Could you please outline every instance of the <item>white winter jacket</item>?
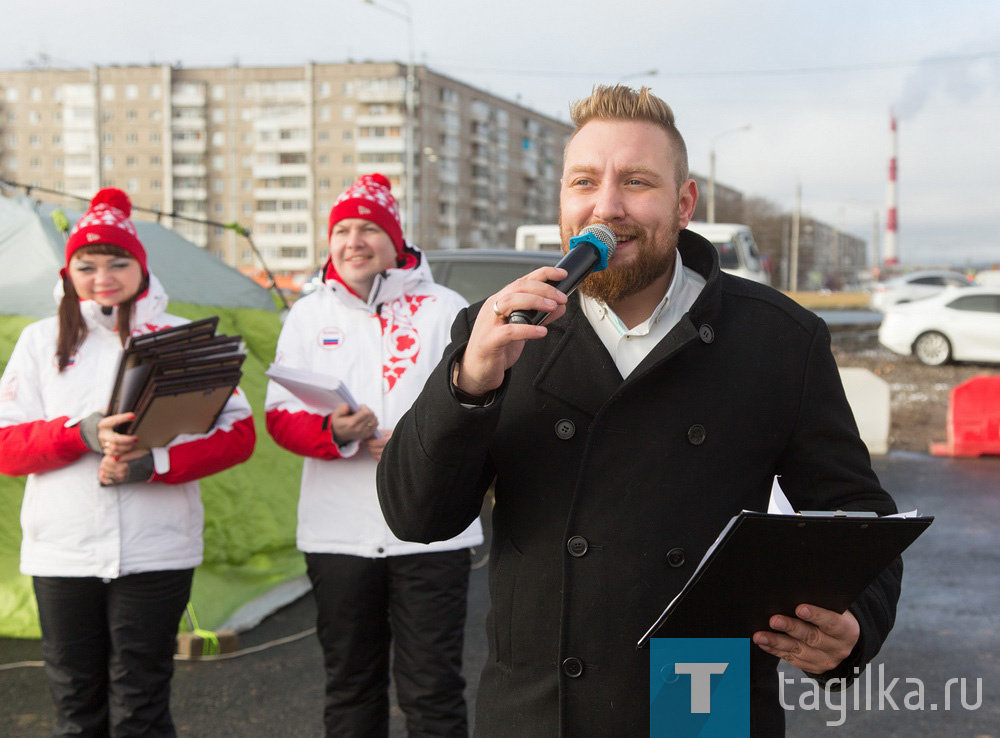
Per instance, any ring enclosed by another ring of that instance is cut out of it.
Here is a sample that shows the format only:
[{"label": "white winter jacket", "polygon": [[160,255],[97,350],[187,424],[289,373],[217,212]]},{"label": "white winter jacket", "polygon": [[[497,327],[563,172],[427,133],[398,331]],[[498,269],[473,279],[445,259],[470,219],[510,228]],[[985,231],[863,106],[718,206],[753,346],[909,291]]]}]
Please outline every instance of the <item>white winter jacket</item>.
[{"label": "white winter jacket", "polygon": [[[334,376],[345,384],[354,398],[374,411],[380,428],[392,428],[413,402],[450,340],[450,327],[457,312],[467,304],[461,296],[433,281],[422,254],[415,268],[390,269],[377,277],[367,302],[330,277],[318,290],[296,302],[286,319],[278,342],[276,363]],[[274,381],[269,382],[266,400],[268,430],[280,445],[305,457],[298,513],[297,547],[304,552],[347,554],[371,558],[465,548],[483,543],[482,531],[478,520],[456,538],[429,544],[403,542],[392,534],[385,522],[376,495],[376,461],[358,441],[337,447],[324,413],[306,405]]]},{"label": "white winter jacket", "polygon": [[[25,575],[114,578],[144,571],[188,569],[202,563],[203,510],[197,480],[247,459],[253,451],[255,436],[250,407],[240,389],[233,394],[209,434],[178,436],[165,447],[152,449],[155,473],[148,482],[101,487],[98,480],[99,455],[90,451],[84,443],[77,423],[92,413],[107,411],[122,348],[116,328],[117,309],[105,316],[94,301],[82,301],[80,307],[89,332],[68,367],[59,373],[57,356],[58,318],[47,318],[24,328],[0,382],[0,474],[28,475],[21,512],[22,535],[21,570]],[[136,303],[133,336],[188,322],[165,312],[168,298],[158,280],[151,274],[149,289]],[[62,297],[61,282],[57,287],[57,298]]]}]

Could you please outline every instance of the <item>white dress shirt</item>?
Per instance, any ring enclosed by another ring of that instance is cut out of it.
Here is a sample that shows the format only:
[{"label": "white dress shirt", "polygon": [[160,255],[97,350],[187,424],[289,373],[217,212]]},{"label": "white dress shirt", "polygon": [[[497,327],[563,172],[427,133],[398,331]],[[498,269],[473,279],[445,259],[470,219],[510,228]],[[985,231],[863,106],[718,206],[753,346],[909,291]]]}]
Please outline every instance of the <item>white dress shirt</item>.
[{"label": "white dress shirt", "polygon": [[693,304],[707,281],[694,270],[683,266],[681,255],[677,250],[673,277],[663,298],[647,319],[631,329],[627,328],[613,310],[602,301],[586,295],[581,295],[581,305],[585,315],[614,360],[623,378],[627,377],[680,320]]}]

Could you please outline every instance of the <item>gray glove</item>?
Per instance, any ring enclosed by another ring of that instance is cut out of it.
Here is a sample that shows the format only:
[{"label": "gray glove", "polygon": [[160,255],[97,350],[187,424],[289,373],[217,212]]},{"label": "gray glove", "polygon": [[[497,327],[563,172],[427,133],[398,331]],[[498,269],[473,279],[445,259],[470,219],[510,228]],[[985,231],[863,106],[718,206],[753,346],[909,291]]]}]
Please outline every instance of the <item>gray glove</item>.
[{"label": "gray glove", "polygon": [[98,437],[98,422],[106,416],[98,412],[95,412],[81,421],[78,425],[83,441],[91,451],[99,454],[103,454]]},{"label": "gray glove", "polygon": [[128,471],[127,476],[123,483],[135,483],[148,481],[154,473],[154,463],[152,453],[148,453],[128,462]]},{"label": "gray glove", "polygon": [[101,482],[99,486],[104,487],[117,486],[121,484],[129,484],[145,482],[149,480],[153,474],[155,469],[152,454],[150,453],[127,462],[127,474],[125,478],[119,482],[108,484]]}]

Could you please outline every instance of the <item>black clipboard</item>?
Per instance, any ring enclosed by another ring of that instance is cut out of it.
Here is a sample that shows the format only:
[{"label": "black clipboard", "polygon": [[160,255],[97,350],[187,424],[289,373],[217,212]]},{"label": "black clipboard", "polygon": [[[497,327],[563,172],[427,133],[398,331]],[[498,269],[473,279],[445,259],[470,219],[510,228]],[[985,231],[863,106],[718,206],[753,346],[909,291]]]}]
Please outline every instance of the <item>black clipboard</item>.
[{"label": "black clipboard", "polygon": [[756,631],[769,630],[769,618],[776,614],[794,615],[794,608],[804,602],[842,613],[933,521],[933,517],[878,517],[839,512],[780,515],[745,511],[732,518],[686,584],[637,643],[637,648],[643,648],[651,637],[720,638],[748,638]]}]

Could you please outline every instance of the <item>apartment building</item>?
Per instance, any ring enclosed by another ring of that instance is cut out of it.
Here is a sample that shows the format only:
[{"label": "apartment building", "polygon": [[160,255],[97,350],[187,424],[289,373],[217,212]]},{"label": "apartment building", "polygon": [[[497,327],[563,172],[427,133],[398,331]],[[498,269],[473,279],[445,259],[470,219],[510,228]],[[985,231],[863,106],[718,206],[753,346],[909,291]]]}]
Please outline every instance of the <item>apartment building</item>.
[{"label": "apartment building", "polygon": [[[281,67],[184,68],[165,65],[95,67],[88,70],[44,69],[0,71],[0,178],[88,197],[103,185],[126,189],[136,205],[220,224],[235,223],[251,230],[253,240],[273,273],[291,275],[307,272],[325,259],[328,214],[334,198],[359,175],[379,170],[391,180],[405,221],[412,216],[411,239],[426,249],[512,245],[519,224],[555,222],[558,212],[558,182],[563,148],[571,126],[422,67],[416,67],[412,119],[407,112],[405,64],[348,62]],[[248,272],[261,267],[247,241],[232,229],[163,216],[177,231],[231,265]],[[407,179],[407,124],[413,121],[413,177]]]}]

